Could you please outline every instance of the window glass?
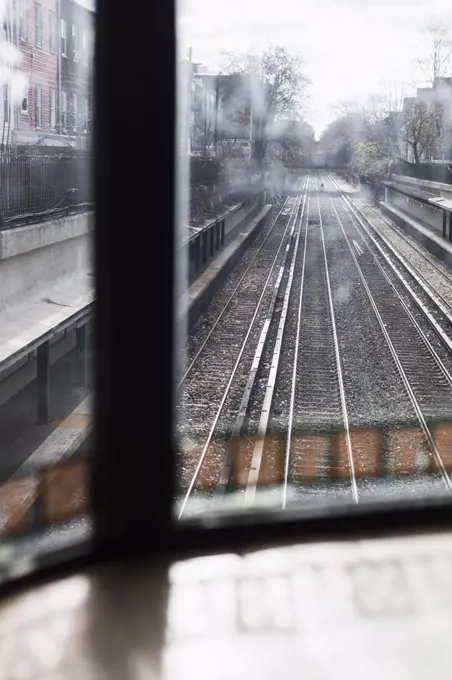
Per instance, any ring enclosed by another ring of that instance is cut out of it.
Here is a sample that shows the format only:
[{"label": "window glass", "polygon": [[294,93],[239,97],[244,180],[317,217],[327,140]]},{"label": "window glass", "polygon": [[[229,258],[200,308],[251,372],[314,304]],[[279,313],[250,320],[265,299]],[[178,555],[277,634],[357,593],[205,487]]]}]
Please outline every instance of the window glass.
[{"label": "window glass", "polygon": [[26,114],[28,113],[28,89],[25,89],[22,95],[21,104],[21,113]]},{"label": "window glass", "polygon": [[34,8],[35,6],[35,42],[37,46],[42,46],[42,15],[41,13],[42,9],[40,3],[35,3]]},{"label": "window glass", "polygon": [[49,10],[49,48],[52,53],[56,52],[57,36],[57,15],[56,11]]},{"label": "window glass", "polygon": [[8,83],[4,83],[3,88],[3,116],[5,123],[10,123],[10,109],[11,105],[10,98],[10,91]]},{"label": "window glass", "polygon": [[67,131],[67,93],[64,89],[61,92],[61,128],[63,132]]},{"label": "window glass", "polygon": [[176,514],[179,519],[226,510],[252,511],[260,507],[316,511],[322,508],[452,495],[452,267],[452,8],[444,2],[341,2],[222,3],[187,0],[178,4],[178,217],[178,331],[181,335],[177,386],[178,441]]},{"label": "window glass", "polygon": [[73,23],[72,29],[72,33],[73,53],[73,59],[76,61],[78,58],[79,53],[78,50],[78,35],[77,26]]},{"label": "window glass", "polygon": [[78,123],[78,103],[77,94],[73,92],[72,112],[73,122],[72,120],[74,129],[77,129]]},{"label": "window glass", "polygon": [[51,130],[54,130],[56,126],[56,96],[57,92],[55,88],[50,88],[49,93],[49,125]]},{"label": "window glass", "polygon": [[61,55],[63,56],[67,56],[67,23],[65,19],[61,19]]},{"label": "window glass", "polygon": [[27,0],[18,0],[18,11],[19,15],[18,19],[19,27],[19,36],[20,40],[26,41],[28,38],[28,27],[27,4]]},{"label": "window glass", "polygon": [[39,129],[42,125],[42,89],[41,85],[36,85],[35,90],[35,124]]},{"label": "window glass", "polygon": [[[94,211],[91,171],[93,158],[90,127],[79,125],[79,102],[84,101],[84,117],[90,117],[92,109],[93,51],[87,51],[85,64],[60,59],[67,46],[66,23],[80,30],[94,30],[95,6],[87,0],[48,0],[44,3],[4,2],[0,10],[2,25],[0,52],[5,62],[0,71],[0,226],[3,245],[0,260],[0,577],[13,573],[9,559],[38,551],[56,550],[89,534],[89,509],[87,505],[87,488],[92,437],[92,342],[93,308],[92,235]],[[27,7],[32,14],[29,25],[35,29],[26,42],[26,16]],[[60,25],[61,42],[57,39]]]}]

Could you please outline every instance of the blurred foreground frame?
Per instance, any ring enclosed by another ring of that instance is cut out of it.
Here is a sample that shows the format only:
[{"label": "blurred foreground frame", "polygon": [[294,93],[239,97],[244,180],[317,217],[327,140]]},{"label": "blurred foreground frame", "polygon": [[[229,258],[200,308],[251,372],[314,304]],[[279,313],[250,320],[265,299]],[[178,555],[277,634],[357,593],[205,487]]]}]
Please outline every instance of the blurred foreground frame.
[{"label": "blurred foreground frame", "polygon": [[[95,261],[97,306],[95,368],[95,449],[93,453],[92,496],[95,555],[125,557],[167,549],[172,529],[171,515],[174,478],[174,459],[172,443],[173,288],[174,274],[174,157],[176,48],[175,35],[175,3],[161,0],[154,3],[136,0],[127,6],[127,15],[145,27],[146,40],[139,40],[124,29],[125,5],[119,0],[97,0],[97,43],[95,70],[96,116],[95,158],[96,200]],[[130,130],[130,111],[141,112],[133,126],[134,143],[118,143],[118,131]],[[119,73],[128,73],[127,96],[118,96],[117,82]]]},{"label": "blurred foreground frame", "polygon": [[[193,553],[248,550],[259,545],[333,539],[443,528],[451,526],[452,502],[443,498],[408,502],[336,507],[316,506],[306,511],[260,511],[176,522],[174,508],[176,486],[174,426],[175,281],[175,175],[176,69],[175,2],[160,0],[150,4],[144,0],[130,0],[126,9],[123,0],[97,0],[95,75],[95,262],[96,276],[94,448],[88,477],[79,477],[90,484],[89,512],[93,519],[93,536],[88,556],[78,562],[71,553],[57,555],[59,562],[43,575],[51,579],[61,574],[67,559],[71,569],[111,559],[124,561],[143,556],[168,559]],[[133,32],[123,30],[127,15],[145,27],[145,39],[138,40]],[[118,77],[127,72],[127,96],[118,96]],[[131,112],[140,112],[134,116],[133,139],[120,137],[129,131]],[[73,511],[86,512],[84,503]]]}]

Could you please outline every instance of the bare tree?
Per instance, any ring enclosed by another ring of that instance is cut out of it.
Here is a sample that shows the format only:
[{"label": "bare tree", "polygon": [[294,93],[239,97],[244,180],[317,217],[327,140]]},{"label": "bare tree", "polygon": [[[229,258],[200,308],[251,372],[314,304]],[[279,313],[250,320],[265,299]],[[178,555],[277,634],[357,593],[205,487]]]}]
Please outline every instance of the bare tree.
[{"label": "bare tree", "polygon": [[250,74],[252,108],[254,135],[254,158],[261,161],[266,157],[269,131],[275,120],[282,117],[300,118],[302,106],[306,96],[308,81],[303,72],[303,61],[300,55],[290,53],[285,47],[271,45],[260,54],[238,54],[227,52],[223,53],[224,72]]},{"label": "bare tree", "polygon": [[413,98],[409,104],[405,109],[400,134],[401,140],[409,146],[412,152],[415,163],[420,163],[424,154],[429,148],[436,136],[436,120],[435,113],[431,111],[427,105]]},{"label": "bare tree", "polygon": [[429,51],[428,55],[417,60],[419,66],[428,79],[433,84],[436,78],[448,76],[451,64],[452,48],[452,42],[448,25],[440,21],[436,21],[428,25],[424,32],[428,42],[429,47]]}]

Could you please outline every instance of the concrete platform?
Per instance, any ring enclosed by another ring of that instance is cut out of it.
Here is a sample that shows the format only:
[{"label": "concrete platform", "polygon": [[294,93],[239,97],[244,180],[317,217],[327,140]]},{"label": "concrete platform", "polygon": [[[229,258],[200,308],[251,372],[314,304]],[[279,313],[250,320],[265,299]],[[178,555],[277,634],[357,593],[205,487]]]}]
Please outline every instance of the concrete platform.
[{"label": "concrete platform", "polygon": [[433,197],[429,199],[430,203],[437,207],[442,208],[450,212],[452,212],[452,200],[442,197]]},{"label": "concrete platform", "polygon": [[440,193],[434,189],[398,181],[385,181],[384,185],[397,191],[411,198],[423,201],[430,201],[432,198],[441,197]]},{"label": "concrete platform", "polygon": [[40,288],[38,293],[27,297],[20,302],[5,309],[0,312],[0,372],[12,366],[38,346],[68,325],[75,323],[84,316],[91,313],[94,299],[93,282],[91,272],[84,270],[59,278],[50,286]]},{"label": "concrete platform", "polygon": [[26,523],[28,514],[39,495],[40,481],[40,475],[44,469],[53,468],[56,464],[68,459],[79,449],[92,431],[92,399],[90,395],[59,425],[9,479],[0,486],[0,537],[7,535],[10,531],[19,529],[22,524]]},{"label": "concrete platform", "polygon": [[343,179],[339,176],[334,176],[334,180],[343,192],[351,196],[358,196],[363,194],[363,189],[359,186],[354,186]]},{"label": "concrete platform", "polygon": [[36,295],[37,291],[45,289],[71,274],[92,269],[92,242],[94,223],[94,213],[85,213],[46,222],[0,231],[0,312],[9,311],[13,305]]},{"label": "concrete platform", "polygon": [[448,265],[452,267],[452,244],[449,243],[438,234],[432,230],[432,226],[427,223],[423,223],[419,220],[415,219],[399,208],[385,202],[380,202],[379,206],[383,213],[392,220],[404,231],[414,238],[430,252]]},{"label": "concrete platform", "polygon": [[222,282],[237,263],[240,257],[264,223],[272,208],[272,205],[266,205],[253,220],[243,227],[231,243],[219,253],[206,269],[194,282],[182,297],[180,303],[179,319],[182,323],[186,318],[189,328],[193,325]]},{"label": "concrete platform", "polygon": [[398,184],[409,186],[412,190],[417,189],[431,195],[441,196],[447,198],[452,198],[452,186],[451,184],[421,179],[403,175],[397,175],[395,174],[391,176],[391,180]]},{"label": "concrete platform", "polygon": [[438,194],[434,194],[429,191],[422,188],[407,186],[394,182],[383,182],[385,189],[385,195],[384,202],[390,205],[404,214],[408,215],[414,222],[422,225],[429,229],[439,237],[443,239],[443,229],[444,211],[447,207],[438,203],[448,199]]}]

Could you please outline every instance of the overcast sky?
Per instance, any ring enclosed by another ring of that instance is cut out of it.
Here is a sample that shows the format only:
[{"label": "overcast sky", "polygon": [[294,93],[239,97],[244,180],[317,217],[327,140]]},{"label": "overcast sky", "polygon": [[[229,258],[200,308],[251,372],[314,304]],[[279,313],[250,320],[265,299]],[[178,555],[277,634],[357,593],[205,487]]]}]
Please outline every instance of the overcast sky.
[{"label": "overcast sky", "polygon": [[214,70],[219,67],[221,50],[229,50],[238,52],[260,50],[270,41],[300,52],[304,58],[307,73],[312,82],[306,117],[318,134],[335,116],[334,106],[344,100],[363,100],[371,94],[410,94],[415,80],[420,78],[415,58],[426,50],[421,28],[439,17],[452,27],[452,0],[275,0],[274,4],[264,0],[180,0],[179,13],[179,42],[182,53],[186,53],[189,45],[193,46],[193,60],[202,62]]}]

